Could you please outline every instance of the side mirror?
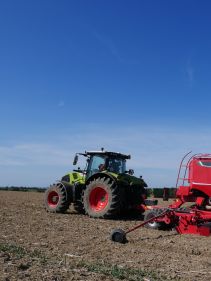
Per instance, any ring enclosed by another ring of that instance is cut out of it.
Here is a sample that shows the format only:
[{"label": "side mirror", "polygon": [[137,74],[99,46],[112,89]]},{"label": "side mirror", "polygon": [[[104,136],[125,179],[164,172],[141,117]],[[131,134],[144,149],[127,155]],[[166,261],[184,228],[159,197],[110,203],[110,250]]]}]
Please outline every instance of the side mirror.
[{"label": "side mirror", "polygon": [[128,173],[129,175],[133,175],[134,174],[134,170],[133,169],[129,169]]},{"label": "side mirror", "polygon": [[78,161],[78,155],[76,154],[73,161],[73,165],[76,165]]}]

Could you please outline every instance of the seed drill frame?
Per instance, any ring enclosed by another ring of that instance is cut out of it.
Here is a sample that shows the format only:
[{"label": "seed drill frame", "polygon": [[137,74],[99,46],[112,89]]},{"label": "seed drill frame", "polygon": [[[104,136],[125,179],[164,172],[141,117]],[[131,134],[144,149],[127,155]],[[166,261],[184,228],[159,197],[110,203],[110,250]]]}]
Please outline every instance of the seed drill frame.
[{"label": "seed drill frame", "polygon": [[119,229],[114,230],[111,234],[111,238],[113,241],[122,243],[126,242],[126,234],[127,234],[143,226],[146,226],[150,228],[165,229],[170,229],[174,228],[180,234],[195,234],[205,236],[209,236],[211,233],[211,154],[197,154],[190,156],[190,152],[184,156],[180,164],[176,185],[177,188],[176,193],[176,197],[173,203],[166,208],[155,206],[145,214],[145,221],[133,228],[126,231]]}]

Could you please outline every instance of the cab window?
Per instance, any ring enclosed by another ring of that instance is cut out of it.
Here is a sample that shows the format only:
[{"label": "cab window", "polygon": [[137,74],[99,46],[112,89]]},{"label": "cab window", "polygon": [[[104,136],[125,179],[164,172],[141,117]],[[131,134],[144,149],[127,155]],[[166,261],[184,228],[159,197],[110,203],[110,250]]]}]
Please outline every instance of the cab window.
[{"label": "cab window", "polygon": [[100,171],[100,166],[105,164],[105,157],[101,157],[101,156],[96,155],[92,157],[89,163],[88,170],[88,174],[87,176],[89,177],[94,174]]}]

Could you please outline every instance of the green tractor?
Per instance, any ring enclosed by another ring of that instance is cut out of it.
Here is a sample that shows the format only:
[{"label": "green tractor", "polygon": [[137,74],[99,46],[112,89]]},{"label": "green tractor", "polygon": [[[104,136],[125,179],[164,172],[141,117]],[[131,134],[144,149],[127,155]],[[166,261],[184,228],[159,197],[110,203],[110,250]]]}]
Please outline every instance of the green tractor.
[{"label": "green tractor", "polygon": [[143,206],[145,205],[146,189],[147,185],[143,179],[133,176],[133,170],[126,170],[126,160],[130,159],[130,155],[126,155],[115,152],[108,152],[103,149],[100,151],[91,151],[83,153],[77,153],[74,158],[73,165],[76,165],[78,161],[78,155],[86,156],[86,165],[85,169],[76,169],[62,177],[60,181],[50,186],[45,193],[45,209],[50,212],[63,213],[68,209],[71,203],[73,204],[75,209],[80,213],[84,213],[94,218],[108,218],[113,217],[119,214],[123,211],[131,209],[135,209],[144,210]]}]

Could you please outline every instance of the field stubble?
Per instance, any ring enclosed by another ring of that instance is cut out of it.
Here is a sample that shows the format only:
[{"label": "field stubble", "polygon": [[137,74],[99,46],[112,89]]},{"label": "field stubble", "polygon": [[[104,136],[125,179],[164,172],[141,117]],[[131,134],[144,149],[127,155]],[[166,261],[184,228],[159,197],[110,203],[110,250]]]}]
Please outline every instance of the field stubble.
[{"label": "field stubble", "polygon": [[112,229],[117,228],[127,229],[139,223],[140,219],[105,220],[93,219],[76,213],[70,209],[67,214],[48,214],[43,207],[43,193],[29,192],[0,191],[0,281],[25,280],[61,281],[78,280],[141,280],[149,281],[163,280],[206,281],[211,279],[211,238],[187,235],[177,235],[174,231],[166,232],[141,228],[127,235],[129,242],[125,244],[116,244],[108,239]]}]

